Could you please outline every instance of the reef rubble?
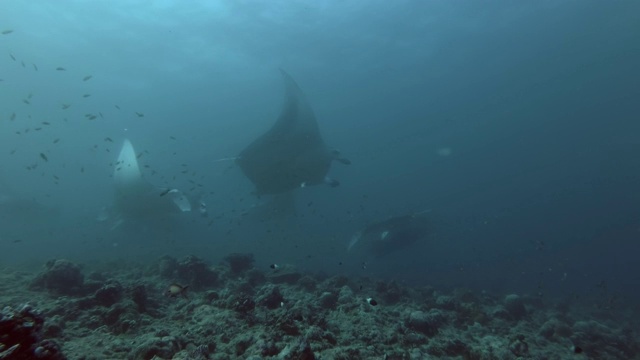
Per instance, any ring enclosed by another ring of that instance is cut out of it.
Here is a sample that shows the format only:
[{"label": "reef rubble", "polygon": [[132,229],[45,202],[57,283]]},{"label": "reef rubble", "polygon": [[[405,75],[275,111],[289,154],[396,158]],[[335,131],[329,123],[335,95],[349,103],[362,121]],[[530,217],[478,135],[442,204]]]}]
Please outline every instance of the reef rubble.
[{"label": "reef rubble", "polygon": [[[14,289],[0,294],[0,359],[129,359],[133,360],[188,359],[459,359],[471,360],[496,359],[639,359],[640,343],[637,333],[637,316],[628,309],[604,309],[574,300],[552,300],[524,294],[492,294],[461,289],[438,289],[431,287],[410,287],[392,281],[301,273],[291,267],[255,269],[253,255],[231,254],[222,264],[214,265],[194,256],[177,259],[165,256],[151,265],[131,264],[90,268],[61,259],[48,262],[40,273],[34,274],[8,269],[2,271],[3,287]],[[184,296],[167,297],[166,288],[174,282],[185,288]]]}]

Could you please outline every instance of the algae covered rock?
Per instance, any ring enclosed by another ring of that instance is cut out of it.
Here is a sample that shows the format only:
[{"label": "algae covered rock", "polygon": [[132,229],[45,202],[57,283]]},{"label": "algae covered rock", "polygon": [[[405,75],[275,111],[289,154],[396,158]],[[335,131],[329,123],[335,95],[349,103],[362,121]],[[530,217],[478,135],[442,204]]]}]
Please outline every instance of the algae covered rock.
[{"label": "algae covered rock", "polygon": [[84,278],[80,266],[64,259],[60,259],[56,260],[50,260],[45,265],[45,270],[35,277],[31,284],[31,288],[43,288],[51,292],[62,295],[76,295],[82,292],[82,287],[84,282]]}]

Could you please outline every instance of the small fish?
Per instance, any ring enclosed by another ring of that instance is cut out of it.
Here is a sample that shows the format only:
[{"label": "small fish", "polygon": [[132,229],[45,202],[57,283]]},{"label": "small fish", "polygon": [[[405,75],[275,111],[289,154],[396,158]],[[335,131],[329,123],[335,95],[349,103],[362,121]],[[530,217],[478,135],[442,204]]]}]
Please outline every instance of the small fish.
[{"label": "small fish", "polygon": [[91,79],[92,77],[92,75],[88,75],[84,77],[83,80],[83,81],[87,81]]},{"label": "small fish", "polygon": [[90,120],[95,120],[97,117],[98,116],[92,115],[87,118]]},{"label": "small fish", "polygon": [[27,66],[26,65],[24,61],[21,61],[21,65],[23,68]]},{"label": "small fish", "polygon": [[86,98],[91,96],[91,94],[83,94],[83,98]]},{"label": "small fish", "polygon": [[160,193],[160,197],[162,197],[169,193],[169,192],[173,189],[169,188]]},{"label": "small fish", "polygon": [[372,306],[376,306],[378,304],[376,300],[372,298],[367,298],[366,300],[368,304],[370,304]]},{"label": "small fish", "polygon": [[118,105],[114,105],[114,107],[119,110],[120,110],[120,107]]},{"label": "small fish", "polygon": [[13,243],[19,243],[23,241],[20,239],[16,239],[11,242]]},{"label": "small fish", "polygon": [[48,125],[46,126],[50,125],[50,123],[46,121],[43,121],[42,124],[44,125]]},{"label": "small fish", "polygon": [[184,286],[174,283],[170,285],[169,286],[164,294],[168,297],[174,298],[181,295],[185,298],[187,298],[186,293],[188,286]]},{"label": "small fish", "polygon": [[9,29],[5,30],[4,30],[0,33],[3,35],[7,35],[13,33],[13,30]]},{"label": "small fish", "polygon": [[30,101],[27,99],[24,99],[22,100],[24,104],[25,102],[25,104],[30,105]]},{"label": "small fish", "polygon": [[55,175],[53,175],[53,177],[55,180],[59,180],[59,177]]},{"label": "small fish", "polygon": [[142,157],[144,153],[142,152],[141,152],[137,154],[136,157],[138,159],[140,159]]},{"label": "small fish", "polygon": [[139,117],[144,117],[144,114],[139,112],[135,112],[135,114]]},{"label": "small fish", "polygon": [[14,55],[13,54],[9,54],[10,58],[14,61],[16,61],[16,59]]},{"label": "small fish", "polygon": [[103,140],[109,142],[113,142],[113,140],[109,137],[107,137]]},{"label": "small fish", "polygon": [[10,153],[10,155],[11,155],[15,154],[16,150],[17,149],[13,149]]},{"label": "small fish", "polygon": [[103,114],[101,112],[97,113],[99,114],[100,118],[104,118]]},{"label": "small fish", "polygon": [[15,112],[14,114],[13,112],[10,116],[10,120],[12,121],[15,120],[16,116]]},{"label": "small fish", "polygon": [[27,99],[31,99],[33,96],[32,92],[31,94],[30,92],[27,96]]},{"label": "small fish", "polygon": [[64,110],[68,109],[71,105],[72,104],[62,104],[62,109]]},{"label": "small fish", "polygon": [[34,128],[34,131],[39,131],[43,128],[41,127],[38,127]]},{"label": "small fish", "polygon": [[61,139],[57,138],[53,140],[53,144],[57,144],[60,140]]},{"label": "small fish", "polygon": [[59,71],[65,71],[67,70],[63,67],[57,67],[56,70]]},{"label": "small fish", "polygon": [[82,173],[84,173],[85,169],[84,170],[84,166],[81,166],[80,171]]},{"label": "small fish", "polygon": [[42,159],[46,162],[48,162],[48,158],[47,157],[44,153],[41,153],[39,154]]},{"label": "small fish", "polygon": [[38,71],[38,68],[36,64],[32,63],[32,65],[35,71]]},{"label": "small fish", "polygon": [[176,140],[177,139],[173,136],[168,137],[172,140]]}]

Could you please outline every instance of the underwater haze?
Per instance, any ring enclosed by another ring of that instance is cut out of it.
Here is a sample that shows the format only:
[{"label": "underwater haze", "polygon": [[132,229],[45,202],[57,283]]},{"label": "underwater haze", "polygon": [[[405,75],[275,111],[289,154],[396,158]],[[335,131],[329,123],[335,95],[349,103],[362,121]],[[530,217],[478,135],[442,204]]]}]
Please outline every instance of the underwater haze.
[{"label": "underwater haze", "polygon": [[[259,266],[285,262],[306,271],[390,279],[412,283],[512,292],[619,296],[637,300],[640,281],[640,70],[640,1],[431,1],[409,0],[139,1],[3,0],[0,9],[0,263],[40,265],[50,259],[68,259],[80,263],[117,260],[152,262],[166,254],[178,257],[194,254],[215,264],[232,252],[253,253]],[[340,186],[303,186],[295,190],[296,216],[262,217],[253,214],[269,198],[255,196],[253,185],[233,161],[247,145],[270,128],[278,117],[285,96],[279,69],[293,76],[313,109],[324,141],[351,161],[351,166],[333,165],[328,175],[340,181]],[[195,209],[166,219],[122,221],[101,214],[113,205],[118,154],[126,138],[133,143],[144,179],[155,186],[180,189],[191,201]],[[347,247],[351,239],[367,225],[393,217],[417,213],[429,220],[430,236],[379,256]],[[207,216],[196,211],[200,201],[207,204]]]}]

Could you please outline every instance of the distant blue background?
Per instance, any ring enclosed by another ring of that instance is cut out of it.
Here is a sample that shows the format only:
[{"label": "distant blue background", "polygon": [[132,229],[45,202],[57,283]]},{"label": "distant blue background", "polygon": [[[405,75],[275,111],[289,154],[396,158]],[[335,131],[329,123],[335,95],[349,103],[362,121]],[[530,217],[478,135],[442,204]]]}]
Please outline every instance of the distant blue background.
[{"label": "distant blue background", "polygon": [[[5,196],[34,200],[56,213],[20,222],[0,218],[0,262],[38,264],[49,258],[68,258],[82,263],[116,259],[153,261],[165,253],[179,257],[192,253],[217,263],[230,252],[253,252],[260,267],[276,261],[330,274],[362,275],[422,284],[536,294],[589,296],[599,301],[636,298],[640,277],[640,70],[640,1],[428,1],[418,0],[128,1],[7,0],[0,2],[0,29],[14,32],[0,37],[0,179]],[[240,215],[258,202],[251,194],[252,186],[232,163],[213,160],[234,156],[273,123],[284,100],[278,68],[284,68],[297,80],[315,110],[325,140],[353,162],[351,166],[334,165],[331,175],[343,183],[339,188],[317,187],[298,190],[299,220],[265,224]],[[201,184],[191,195],[205,197],[211,214],[209,220],[187,215],[173,232],[156,231],[151,227],[112,230],[94,218],[113,199],[112,166],[125,136],[143,155],[147,180],[187,190]],[[363,225],[395,215],[428,210],[435,230],[430,240],[381,259],[346,252],[346,243]],[[90,121],[83,115],[100,112],[105,117]]]}]

